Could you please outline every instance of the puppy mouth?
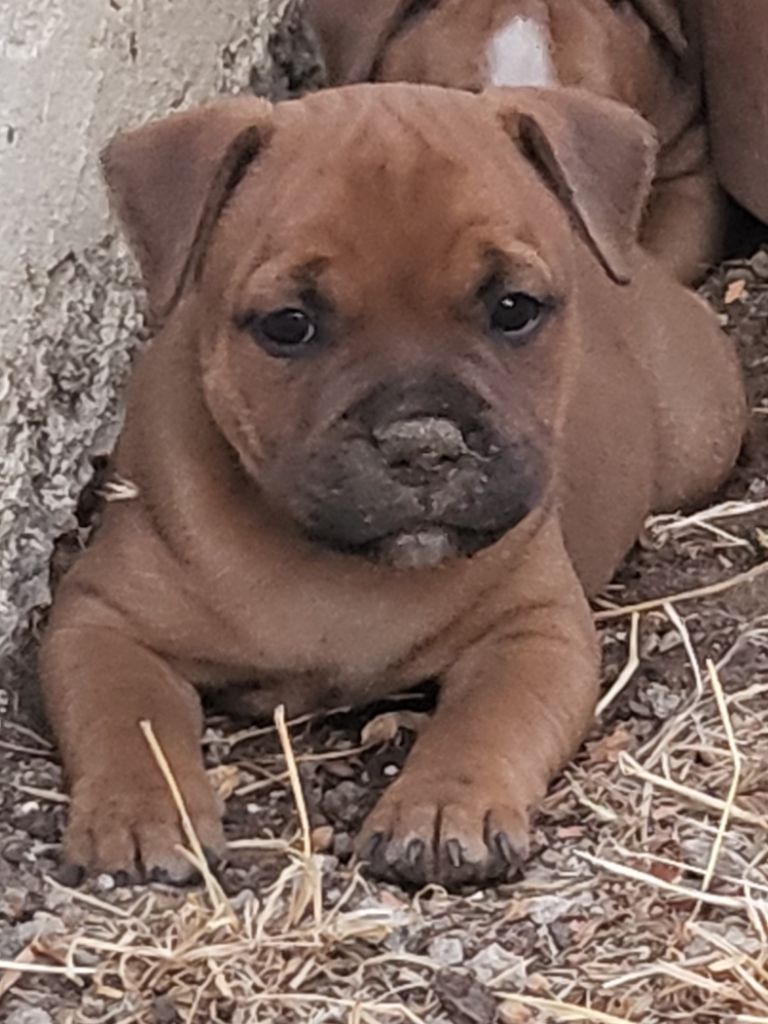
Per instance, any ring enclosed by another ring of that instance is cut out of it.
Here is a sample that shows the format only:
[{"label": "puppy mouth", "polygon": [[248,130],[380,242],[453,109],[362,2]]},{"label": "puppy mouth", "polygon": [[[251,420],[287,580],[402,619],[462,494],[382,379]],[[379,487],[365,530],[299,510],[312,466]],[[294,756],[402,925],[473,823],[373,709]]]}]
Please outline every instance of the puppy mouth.
[{"label": "puppy mouth", "polygon": [[362,544],[355,545],[333,544],[338,551],[364,558],[369,561],[397,569],[430,569],[459,558],[468,558],[495,543],[504,535],[505,530],[474,530],[433,523],[417,526],[388,534]]}]

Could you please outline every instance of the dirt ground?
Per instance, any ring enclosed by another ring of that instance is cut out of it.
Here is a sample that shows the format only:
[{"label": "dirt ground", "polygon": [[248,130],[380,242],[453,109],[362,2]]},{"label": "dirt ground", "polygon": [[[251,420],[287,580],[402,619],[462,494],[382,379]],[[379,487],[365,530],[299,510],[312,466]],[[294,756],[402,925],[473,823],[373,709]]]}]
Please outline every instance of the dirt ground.
[{"label": "dirt ground", "polygon": [[[67,807],[58,762],[36,714],[33,689],[10,684],[0,691],[0,1019],[7,1024],[201,1024],[211,1022],[476,1024],[577,1021],[599,1024],[729,1024],[768,1021],[768,861],[766,857],[768,725],[768,246],[722,265],[703,288],[739,348],[750,384],[754,430],[741,464],[713,507],[692,517],[672,516],[651,521],[642,541],[596,607],[605,653],[605,688],[600,717],[581,753],[556,782],[535,823],[534,854],[523,879],[495,890],[452,897],[434,887],[416,895],[369,883],[350,860],[352,834],[378,794],[398,772],[430,696],[288,725],[289,742],[270,725],[255,728],[210,716],[203,741],[212,778],[224,799],[231,852],[220,878],[189,892],[164,887],[132,888],[104,875],[75,890],[62,885],[56,854]],[[63,542],[61,559],[86,536],[95,506],[86,498],[81,535]]]}]

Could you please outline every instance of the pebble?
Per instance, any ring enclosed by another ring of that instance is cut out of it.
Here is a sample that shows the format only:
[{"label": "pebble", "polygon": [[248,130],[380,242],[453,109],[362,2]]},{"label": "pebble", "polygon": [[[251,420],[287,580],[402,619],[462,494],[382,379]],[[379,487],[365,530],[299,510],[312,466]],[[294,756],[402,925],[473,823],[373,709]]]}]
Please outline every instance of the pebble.
[{"label": "pebble", "polygon": [[173,1024],[180,1019],[176,1008],[170,998],[166,996],[161,996],[156,998],[152,1005],[153,1024]]},{"label": "pebble", "polygon": [[333,845],[333,854],[341,861],[345,861],[351,857],[354,849],[354,842],[352,836],[347,832],[339,832],[334,836]]},{"label": "pebble", "polygon": [[312,850],[317,853],[325,853],[332,849],[334,842],[334,831],[331,825],[323,825],[313,829],[311,835],[311,842]]},{"label": "pebble", "polygon": [[510,952],[497,943],[492,943],[481,950],[471,959],[467,963],[467,967],[471,968],[480,982],[487,983],[503,974],[505,988],[525,989],[527,981],[527,969],[525,959]]},{"label": "pebble", "polygon": [[464,962],[465,954],[463,945],[459,937],[443,936],[437,936],[429,945],[427,951],[429,958],[443,967],[460,966]]},{"label": "pebble", "polygon": [[23,889],[7,888],[0,899],[0,913],[12,920],[20,918],[23,914],[25,910],[27,901],[27,894]]},{"label": "pebble", "polygon": [[357,784],[350,781],[343,781],[324,795],[322,806],[323,811],[331,820],[346,824],[352,824],[357,817],[361,802],[361,789]]},{"label": "pebble", "polygon": [[16,865],[20,864],[25,859],[27,851],[27,845],[21,840],[11,840],[4,845],[2,851],[3,856],[6,861],[11,864]]},{"label": "pebble", "polygon": [[649,683],[645,686],[643,695],[644,699],[651,708],[656,717],[664,721],[671,717],[681,706],[683,699],[680,693],[676,693],[666,686],[659,683]]},{"label": "pebble", "polygon": [[529,916],[537,925],[549,925],[563,916],[572,909],[572,902],[556,896],[542,896],[533,898],[529,902]]},{"label": "pebble", "polygon": [[17,926],[16,932],[19,942],[25,945],[41,937],[51,936],[64,934],[65,930],[64,924],[60,918],[44,911],[37,911],[31,920],[22,923]]},{"label": "pebble", "polygon": [[758,252],[752,259],[750,263],[751,268],[756,276],[763,280],[768,280],[768,250],[765,249]]},{"label": "pebble", "polygon": [[455,1024],[495,1024],[499,1019],[497,1000],[491,992],[474,978],[461,972],[453,970],[444,970],[438,974],[433,985],[442,1010],[446,1014],[440,1020],[448,1020]]},{"label": "pebble", "polygon": [[51,1016],[45,1011],[39,1008],[27,1007],[21,1007],[11,1011],[5,1020],[5,1024],[53,1024]]}]

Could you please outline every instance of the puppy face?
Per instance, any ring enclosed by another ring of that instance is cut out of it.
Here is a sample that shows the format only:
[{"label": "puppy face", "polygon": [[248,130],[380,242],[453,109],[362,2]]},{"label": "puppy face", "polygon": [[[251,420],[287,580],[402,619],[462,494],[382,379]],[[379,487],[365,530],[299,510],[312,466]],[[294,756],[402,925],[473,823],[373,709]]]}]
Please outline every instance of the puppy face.
[{"label": "puppy face", "polygon": [[418,567],[473,553],[501,538],[546,500],[556,468],[566,377],[579,348],[569,309],[573,296],[576,237],[561,204],[540,180],[540,173],[510,140],[510,129],[492,100],[434,89],[380,86],[337,90],[278,108],[271,118],[268,144],[249,165],[211,229],[193,294],[204,398],[213,417],[265,501],[318,544],[398,566]]}]

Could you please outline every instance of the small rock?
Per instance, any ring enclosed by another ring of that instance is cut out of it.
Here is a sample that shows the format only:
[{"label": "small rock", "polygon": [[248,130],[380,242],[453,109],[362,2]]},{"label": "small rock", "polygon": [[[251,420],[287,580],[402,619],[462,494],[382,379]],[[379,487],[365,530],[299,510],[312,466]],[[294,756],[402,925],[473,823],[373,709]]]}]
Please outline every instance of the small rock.
[{"label": "small rock", "polygon": [[53,831],[54,832],[52,815],[47,811],[36,809],[17,817],[16,825],[19,829],[23,829],[31,838],[43,840],[50,840]]},{"label": "small rock", "polygon": [[351,825],[357,817],[362,800],[361,788],[353,781],[344,781],[324,794],[322,808],[329,819],[342,824]]},{"label": "small rock", "polygon": [[86,991],[83,995],[81,999],[80,1009],[84,1014],[88,1014],[92,1017],[100,1016],[105,1013],[107,1004],[103,998],[97,997]]},{"label": "small rock", "polygon": [[74,902],[72,892],[66,888],[51,888],[46,894],[45,899],[45,906],[48,910],[55,911],[59,911],[63,908],[67,908],[72,906]]},{"label": "small rock", "polygon": [[25,911],[27,900],[27,894],[23,889],[7,888],[0,898],[0,913],[11,920],[15,920],[21,917]]},{"label": "small rock", "polygon": [[43,911],[37,911],[30,921],[24,922],[17,926],[16,933],[18,939],[24,946],[39,938],[60,935],[64,934],[66,930],[61,918]]},{"label": "small rock", "polygon": [[332,849],[334,840],[334,831],[332,826],[328,825],[323,825],[313,829],[311,835],[311,842],[312,850],[316,853],[325,853]]},{"label": "small rock", "polygon": [[445,935],[436,937],[429,945],[427,951],[429,957],[442,967],[449,967],[461,965],[464,961],[465,955],[463,944],[459,938]]},{"label": "small rock", "polygon": [[452,1024],[496,1024],[498,1017],[498,1008],[496,999],[490,991],[470,976],[454,970],[441,971],[435,981],[435,991],[443,1010]]},{"label": "small rock", "polygon": [[757,252],[752,258],[750,262],[751,268],[756,276],[763,280],[768,280],[768,250],[763,249]]},{"label": "small rock", "polygon": [[559,949],[564,950],[568,948],[571,944],[573,936],[571,925],[565,921],[559,920],[552,923],[549,930],[552,938]]},{"label": "small rock", "polygon": [[348,860],[352,855],[354,848],[354,842],[352,836],[346,831],[335,833],[333,843],[333,854],[342,862]]},{"label": "small rock", "polygon": [[695,937],[685,945],[684,950],[687,957],[696,957],[705,956],[710,953],[712,948],[710,943],[706,940],[700,937]]},{"label": "small rock", "polygon": [[501,1005],[500,1012],[503,1024],[533,1024],[534,1020],[533,1011],[529,1008],[516,1000],[508,1000]]},{"label": "small rock", "polygon": [[154,1000],[151,1011],[153,1024],[175,1024],[180,1018],[177,1010],[168,996],[160,996]]},{"label": "small rock", "polygon": [[732,284],[742,282],[744,278],[744,265],[742,261],[734,261],[733,264],[727,267],[723,276],[724,282],[727,284]]},{"label": "small rock", "polygon": [[27,849],[25,844],[20,840],[12,840],[3,845],[2,853],[5,860],[9,863],[15,865],[21,864],[25,858]]},{"label": "small rock", "polygon": [[324,877],[329,877],[339,866],[337,858],[331,854],[315,853],[313,856],[313,860],[320,875]]},{"label": "small rock", "polygon": [[543,896],[529,899],[529,916],[537,925],[548,925],[558,920],[573,908],[571,902],[556,896]]},{"label": "small rock", "polygon": [[744,929],[734,926],[726,928],[724,937],[728,944],[744,952],[749,956],[756,957],[763,952],[763,946],[760,940],[749,934]]},{"label": "small rock", "polygon": [[5,1024],[54,1024],[49,1014],[40,1008],[26,1007],[21,1007],[11,1011],[5,1020]]},{"label": "small rock", "polygon": [[675,693],[667,687],[659,683],[649,683],[644,687],[643,696],[644,700],[648,703],[657,717],[663,720],[670,718],[680,707],[683,699],[679,693]]},{"label": "small rock", "polygon": [[660,636],[659,641],[658,649],[660,653],[667,653],[682,646],[683,642],[682,638],[676,630],[670,630]]},{"label": "small rock", "polygon": [[326,776],[344,780],[353,779],[357,774],[357,770],[347,761],[338,760],[340,761],[329,761],[323,765],[323,769]]},{"label": "small rock", "polygon": [[497,943],[492,943],[478,952],[466,965],[472,970],[479,981],[486,984],[502,975],[504,976],[504,986],[519,989],[525,988],[527,981],[527,974],[526,961],[521,957],[510,952]]}]

